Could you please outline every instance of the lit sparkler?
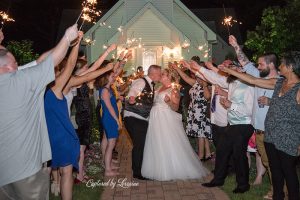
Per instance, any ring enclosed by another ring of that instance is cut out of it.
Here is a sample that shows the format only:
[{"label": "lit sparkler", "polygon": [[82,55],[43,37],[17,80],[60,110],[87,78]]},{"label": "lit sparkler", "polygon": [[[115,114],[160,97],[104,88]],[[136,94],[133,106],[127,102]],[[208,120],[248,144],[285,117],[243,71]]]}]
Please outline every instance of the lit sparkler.
[{"label": "lit sparkler", "polygon": [[96,40],[93,40],[89,37],[87,37],[83,39],[83,42],[87,45],[94,45],[95,41]]},{"label": "lit sparkler", "polygon": [[14,22],[15,20],[13,18],[9,17],[10,16],[6,13],[2,11],[0,11],[0,15],[2,19],[1,22],[2,26],[1,24],[1,31],[3,27],[5,22]]},{"label": "lit sparkler", "polygon": [[190,45],[190,43],[186,40],[185,40],[182,45],[182,49],[183,47],[184,49],[189,47]]},{"label": "lit sparkler", "polygon": [[225,6],[224,8],[224,4],[223,6],[224,14],[225,16],[222,22],[222,24],[226,26],[227,28],[228,34],[231,35],[230,32],[230,28],[228,27],[232,27],[234,23],[238,23],[241,24],[243,23],[236,21],[238,20],[233,19],[233,17],[231,16],[227,16]]},{"label": "lit sparkler", "polygon": [[81,12],[79,16],[76,21],[76,24],[81,17],[83,20],[83,21],[79,29],[80,31],[85,21],[90,22],[96,23],[95,22],[96,17],[100,16],[101,12],[96,10],[97,0],[85,0],[82,4],[83,7]]}]

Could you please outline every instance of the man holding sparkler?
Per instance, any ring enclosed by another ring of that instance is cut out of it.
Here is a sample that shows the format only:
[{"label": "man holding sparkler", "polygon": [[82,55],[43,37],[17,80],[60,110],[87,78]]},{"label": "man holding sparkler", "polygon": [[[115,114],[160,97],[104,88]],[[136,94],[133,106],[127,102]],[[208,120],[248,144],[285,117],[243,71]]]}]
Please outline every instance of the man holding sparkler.
[{"label": "man holding sparkler", "polygon": [[35,66],[22,70],[17,70],[18,66],[16,61],[13,55],[5,49],[0,49],[0,91],[2,95],[0,105],[0,139],[1,143],[0,160],[0,199],[47,199],[49,188],[49,175],[45,166],[46,162],[51,160],[51,152],[44,112],[44,92],[47,85],[55,79],[54,70],[54,66],[60,63],[66,54],[72,40],[76,39],[78,35],[77,23],[66,30],[65,34],[56,47],[53,48],[49,56],[41,63]]}]

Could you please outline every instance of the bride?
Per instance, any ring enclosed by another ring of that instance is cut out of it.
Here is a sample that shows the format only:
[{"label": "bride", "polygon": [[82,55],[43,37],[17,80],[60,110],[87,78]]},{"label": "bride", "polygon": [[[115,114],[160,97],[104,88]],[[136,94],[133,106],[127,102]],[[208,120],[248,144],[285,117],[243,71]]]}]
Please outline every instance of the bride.
[{"label": "bride", "polygon": [[162,87],[156,92],[153,106],[150,113],[149,125],[147,133],[144,151],[144,156],[142,166],[142,175],[147,178],[162,181],[181,179],[195,179],[202,178],[209,174],[209,172],[202,164],[193,150],[185,133],[182,122],[181,115],[175,111],[178,109],[180,97],[179,91],[170,86],[174,80],[175,82],[175,78],[172,74],[169,69],[164,69],[161,78]]}]

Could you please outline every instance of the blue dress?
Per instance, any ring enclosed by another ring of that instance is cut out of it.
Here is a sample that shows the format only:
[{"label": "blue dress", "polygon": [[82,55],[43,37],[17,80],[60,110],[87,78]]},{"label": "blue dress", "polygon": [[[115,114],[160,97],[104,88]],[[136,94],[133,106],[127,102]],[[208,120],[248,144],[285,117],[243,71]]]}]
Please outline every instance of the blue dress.
[{"label": "blue dress", "polygon": [[71,122],[69,117],[67,103],[65,96],[62,100],[57,98],[51,89],[48,89],[45,94],[45,113],[48,131],[50,142],[52,154],[52,159],[51,166],[52,168],[63,167],[69,165],[71,165],[78,170],[78,163],[80,151],[80,145],[79,140]]},{"label": "blue dress", "polygon": [[[101,101],[102,111],[102,115],[101,119],[102,123],[107,139],[111,139],[119,137],[118,136],[118,125],[116,121],[112,116],[109,111],[104,101],[101,98],[100,103]],[[101,97],[102,91],[105,89],[109,90],[110,96],[110,101],[115,112],[117,116],[117,118],[119,114],[117,104],[116,98],[113,93],[111,89],[104,88],[100,88],[99,92],[99,96]]]}]

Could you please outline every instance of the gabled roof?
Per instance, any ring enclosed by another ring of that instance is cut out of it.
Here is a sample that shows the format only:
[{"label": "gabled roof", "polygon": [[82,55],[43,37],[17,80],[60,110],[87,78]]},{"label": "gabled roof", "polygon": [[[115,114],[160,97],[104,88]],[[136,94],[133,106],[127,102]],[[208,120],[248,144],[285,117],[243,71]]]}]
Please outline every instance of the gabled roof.
[{"label": "gabled roof", "polygon": [[[137,21],[146,11],[150,9],[162,22],[172,30],[176,32],[181,39],[183,41],[188,39],[183,32],[182,32],[171,22],[162,14],[161,13],[156,7],[154,7],[152,3],[149,2],[133,17],[124,25],[124,29],[127,29]],[[120,33],[118,32],[112,37],[116,37],[115,36]]]},{"label": "gabled roof", "polygon": [[[173,0],[178,5],[191,17],[202,27],[207,30],[209,30],[215,33],[219,36],[225,41],[228,42],[228,35],[227,28],[221,24],[224,18],[224,12],[223,8],[217,8],[195,9],[189,9],[179,0]],[[80,13],[80,10],[72,9],[64,9],[62,15],[57,36],[58,40],[63,36],[65,29],[74,23]],[[83,30],[89,33],[93,31],[99,26],[99,23],[104,21],[117,9],[125,2],[120,0],[110,9],[102,9],[102,14],[96,25],[89,23],[84,23]],[[231,34],[235,35],[239,43],[243,44],[238,24],[234,24],[230,29]],[[226,8],[227,16],[233,16],[234,19],[236,16],[234,8]],[[174,25],[167,19],[165,21],[172,24],[173,27]],[[79,26],[82,25],[80,21]]]}]

